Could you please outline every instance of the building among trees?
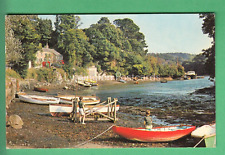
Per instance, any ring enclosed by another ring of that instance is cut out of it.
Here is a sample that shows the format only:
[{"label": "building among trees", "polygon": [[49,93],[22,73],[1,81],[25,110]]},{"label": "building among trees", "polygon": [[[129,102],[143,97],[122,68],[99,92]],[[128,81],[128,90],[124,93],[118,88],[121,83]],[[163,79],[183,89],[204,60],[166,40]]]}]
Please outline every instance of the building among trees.
[{"label": "building among trees", "polygon": [[56,50],[52,49],[49,48],[47,44],[46,47],[41,49],[42,50],[37,51],[36,55],[36,59],[35,64],[36,64],[36,68],[42,67],[48,65],[50,65],[56,63],[61,63],[59,62],[63,61],[63,55],[62,55],[58,52]]},{"label": "building among trees", "polygon": [[88,76],[97,76],[98,75],[97,68],[94,66],[90,66],[92,67],[87,68],[88,74]]}]

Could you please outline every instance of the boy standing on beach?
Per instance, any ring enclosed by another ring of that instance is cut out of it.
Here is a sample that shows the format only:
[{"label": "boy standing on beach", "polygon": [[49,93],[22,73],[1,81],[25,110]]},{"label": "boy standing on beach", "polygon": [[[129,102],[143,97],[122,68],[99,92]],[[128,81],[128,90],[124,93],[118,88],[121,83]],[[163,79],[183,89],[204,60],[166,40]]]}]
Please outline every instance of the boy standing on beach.
[{"label": "boy standing on beach", "polygon": [[82,124],[86,124],[84,122],[85,118],[84,105],[83,100],[82,102],[83,98],[84,97],[80,97],[79,100],[78,104],[79,106],[79,110],[80,118],[79,116],[80,124],[82,121]]},{"label": "boy standing on beach", "polygon": [[146,112],[146,116],[144,118],[144,125],[146,129],[152,129],[152,118],[150,116],[150,110],[147,110]]}]

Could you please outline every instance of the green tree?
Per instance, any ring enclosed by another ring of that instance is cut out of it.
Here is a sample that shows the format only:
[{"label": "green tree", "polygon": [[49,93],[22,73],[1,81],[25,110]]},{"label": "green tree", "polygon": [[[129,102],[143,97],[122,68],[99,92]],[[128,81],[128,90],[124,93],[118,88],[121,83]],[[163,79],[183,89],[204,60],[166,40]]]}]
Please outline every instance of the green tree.
[{"label": "green tree", "polygon": [[93,60],[93,56],[96,56],[95,47],[89,43],[89,39],[83,31],[84,30],[78,29],[78,28],[80,24],[80,19],[78,16],[72,15],[57,15],[55,25],[56,29],[54,33],[57,39],[57,50],[63,55],[65,63],[64,69],[68,74],[69,76],[75,73],[75,69],[76,71],[80,71],[84,70],[79,68],[84,68],[91,64]]},{"label": "green tree", "polygon": [[117,19],[113,22],[123,33],[125,38],[129,41],[132,48],[132,51],[143,56],[147,54],[147,50],[144,49],[147,47],[147,46],[145,42],[145,37],[143,33],[139,32],[140,28],[133,22],[134,21],[128,18],[123,18],[125,19]]},{"label": "green tree", "polygon": [[213,13],[209,13],[205,14],[201,14],[199,15],[203,20],[202,28],[203,34],[208,34],[209,38],[211,38],[213,39],[212,46],[210,48],[206,49],[203,50],[203,55],[206,56],[206,61],[205,65],[207,69],[208,74],[213,78],[215,77],[215,14]]},{"label": "green tree", "polygon": [[192,60],[193,61],[185,61],[181,64],[184,66],[185,70],[185,72],[190,71],[195,71],[197,75],[206,75],[207,73],[205,64],[206,62],[206,57],[202,54],[198,54],[200,55],[196,55]]},{"label": "green tree", "polygon": [[180,77],[184,76],[185,73],[184,68],[182,65],[177,65],[177,75],[175,76]]},{"label": "green tree", "polygon": [[112,73],[116,72],[120,67],[123,61],[120,54],[121,50],[122,49],[118,48],[122,45],[118,39],[121,37],[117,35],[120,34],[116,31],[118,31],[115,26],[110,24],[108,18],[102,17],[98,22],[98,24],[94,24],[89,28],[84,30],[89,39],[90,44],[91,44],[95,47],[96,53],[93,53],[92,57],[93,56],[95,63],[102,67],[98,69],[105,72]]},{"label": "green tree", "polygon": [[6,65],[14,66],[15,64],[19,63],[22,57],[22,45],[21,41],[17,38],[15,36],[13,31],[11,27],[12,26],[10,20],[11,17],[10,16],[6,16],[5,21],[5,45],[6,57],[5,62],[6,60]]},{"label": "green tree", "polygon": [[[95,63],[99,65],[101,69],[100,70],[113,74],[120,71],[124,75],[131,74],[135,74],[139,73],[144,74],[144,72],[147,72],[148,65],[144,62],[146,51],[144,51],[145,43],[143,34],[139,32],[139,28],[133,21],[129,19],[125,19],[121,21],[119,20],[114,21],[115,26],[111,24],[108,18],[102,17],[96,24],[92,24],[89,28],[84,30],[86,34],[89,39],[90,44],[95,46],[96,54],[95,52],[93,56]],[[137,72],[132,69],[137,69]]]},{"label": "green tree", "polygon": [[[178,65],[170,65],[169,67],[168,74],[170,77],[175,78],[176,78],[180,76],[177,76],[178,71],[177,66]],[[181,73],[180,77],[184,75],[184,71],[183,73],[181,69],[182,75]]]},{"label": "green tree", "polygon": [[52,31],[53,31],[52,28],[52,24],[51,20],[45,19],[38,19],[37,28],[38,32],[40,36],[41,37],[40,42],[42,45],[43,46],[44,46],[49,43],[50,39],[51,39]]},{"label": "green tree", "polygon": [[21,77],[25,78],[27,73],[28,66],[28,62],[31,61],[33,63],[36,58],[35,55],[38,50],[40,47],[39,43],[40,39],[40,35],[38,34],[37,27],[37,15],[12,15],[11,17],[10,15],[10,20],[13,32],[14,32],[15,37],[21,41],[23,50],[22,51],[21,53],[23,56],[19,62],[12,67],[14,70],[18,72],[21,76]]},{"label": "green tree", "polygon": [[110,21],[107,17],[102,17],[98,22],[98,24],[104,24],[108,23],[109,25]]},{"label": "green tree", "polygon": [[78,27],[79,27],[81,23],[80,22],[80,17],[75,15],[69,14],[67,15],[56,15],[56,19],[55,26],[56,31],[60,33],[63,33],[68,30],[73,29],[78,29]]}]

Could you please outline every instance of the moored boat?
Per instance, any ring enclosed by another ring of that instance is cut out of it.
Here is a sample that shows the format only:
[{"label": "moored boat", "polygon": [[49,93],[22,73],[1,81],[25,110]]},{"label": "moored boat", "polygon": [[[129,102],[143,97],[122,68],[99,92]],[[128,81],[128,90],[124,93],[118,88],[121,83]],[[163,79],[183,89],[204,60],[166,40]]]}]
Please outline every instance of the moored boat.
[{"label": "moored boat", "polygon": [[[73,100],[77,99],[79,102],[79,97],[81,96],[71,95],[57,95],[59,96],[54,96],[60,99],[60,103],[68,104],[72,104],[72,100]],[[87,105],[92,104],[96,104],[100,103],[100,98],[96,96],[82,96],[83,98],[83,102]]]},{"label": "moored boat", "polygon": [[[53,104],[51,105],[50,103],[49,108],[49,110],[52,116],[58,116],[69,115],[73,110],[73,106],[70,104]],[[100,106],[96,105],[94,106],[92,105],[88,105],[84,107],[86,108],[84,109],[86,113],[91,112],[100,112],[104,114],[106,114],[108,111],[108,107],[103,105],[98,105]],[[119,109],[119,105],[116,106],[116,111],[120,110]],[[79,109],[77,106],[77,112],[79,115]]]},{"label": "moored boat", "polygon": [[167,83],[167,80],[165,79],[160,80],[161,83]]},{"label": "moored boat", "polygon": [[91,84],[90,83],[80,82],[82,81],[77,81],[77,85],[78,84],[85,87],[91,87]]},{"label": "moored boat", "polygon": [[98,86],[98,83],[95,81],[88,79],[90,80],[85,80],[84,83],[89,84],[92,86]]},{"label": "moored boat", "polygon": [[151,129],[139,128],[133,128],[125,127],[113,126],[112,131],[113,129],[113,132],[127,139],[135,141],[146,142],[164,142],[173,141],[181,138],[191,133],[196,128],[195,126],[187,125],[182,125],[178,126],[171,126],[159,127],[155,127]]},{"label": "moored boat", "polygon": [[39,87],[34,87],[35,92],[36,91],[43,92],[47,92],[49,90],[47,88]]},{"label": "moored boat", "polygon": [[122,79],[120,79],[119,82],[124,83],[126,83],[126,81]]},{"label": "moored boat", "polygon": [[15,98],[19,98],[19,95],[28,95],[24,92],[18,92],[15,94]]},{"label": "moored boat", "polygon": [[199,139],[201,138],[204,139],[205,143],[205,146],[208,147],[216,147],[216,124],[212,124],[208,125],[204,125],[200,127],[199,127],[191,133],[191,136],[196,138],[200,138]]},{"label": "moored boat", "polygon": [[19,99],[24,102],[38,104],[58,104],[60,99],[59,98],[51,97],[44,96],[32,95],[22,95],[18,94]]}]

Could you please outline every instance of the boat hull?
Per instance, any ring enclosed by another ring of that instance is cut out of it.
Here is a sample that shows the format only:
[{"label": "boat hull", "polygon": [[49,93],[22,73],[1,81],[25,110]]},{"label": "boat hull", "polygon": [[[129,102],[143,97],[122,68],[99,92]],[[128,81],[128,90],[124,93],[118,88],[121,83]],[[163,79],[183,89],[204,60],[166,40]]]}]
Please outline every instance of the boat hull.
[{"label": "boat hull", "polygon": [[146,142],[164,142],[173,141],[183,137],[191,133],[197,127],[193,126],[178,126],[160,127],[156,127],[150,130],[149,129],[139,128],[133,128],[123,127],[113,126],[112,131],[113,129],[113,132],[127,139],[135,141]]},{"label": "boat hull", "polygon": [[49,90],[47,88],[35,87],[34,88],[35,91],[43,92],[47,92]]},{"label": "boat hull", "polygon": [[36,104],[47,104],[45,105],[52,104],[57,104],[59,103],[59,99],[57,98],[44,96],[30,95],[18,95],[19,99],[24,102]]},{"label": "boat hull", "polygon": [[205,146],[210,148],[212,147],[216,147],[216,124],[212,124],[210,125],[204,125],[200,127],[199,127],[191,133],[191,136],[199,139],[202,138],[204,138],[205,144]]},{"label": "boat hull", "polygon": [[[69,95],[59,95],[55,97],[60,98],[60,103],[68,104],[72,104],[72,100],[76,98],[79,102],[79,97],[81,96]],[[100,103],[100,99],[96,96],[83,96],[83,103],[85,103],[87,105],[92,104],[96,104]]]},{"label": "boat hull", "polygon": [[204,136],[208,136],[212,135],[216,133],[216,125],[214,124],[210,125],[204,125],[200,127],[199,127],[191,133],[191,136],[197,138],[203,138]]},{"label": "boat hull", "polygon": [[85,87],[91,87],[91,84],[82,82],[81,81],[77,81],[77,85],[78,84]]},{"label": "boat hull", "polygon": [[[72,105],[60,104],[52,104],[54,105],[49,105],[49,110],[52,116],[58,116],[69,115],[72,111],[73,109]],[[104,114],[108,113],[108,107],[106,106],[101,105],[99,106],[94,106],[88,105],[90,106],[85,106],[85,111],[86,113],[93,112],[100,112]],[[116,111],[120,110],[119,109],[119,105],[116,106]],[[79,107],[77,107],[77,114],[79,114]]]}]

